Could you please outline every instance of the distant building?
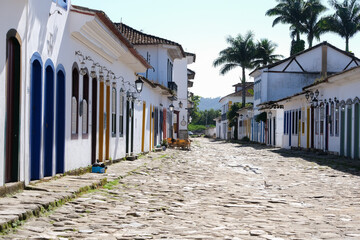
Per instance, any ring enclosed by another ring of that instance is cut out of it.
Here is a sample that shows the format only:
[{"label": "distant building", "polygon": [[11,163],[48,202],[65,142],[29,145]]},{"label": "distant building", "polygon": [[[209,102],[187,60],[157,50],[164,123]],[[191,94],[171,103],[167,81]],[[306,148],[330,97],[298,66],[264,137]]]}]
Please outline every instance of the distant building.
[{"label": "distant building", "polygon": [[[241,103],[242,101],[242,84],[241,83],[234,85],[235,87],[235,92],[221,98],[219,101],[221,104],[221,119],[216,121],[217,135],[216,137],[222,139],[230,139],[232,136],[232,129],[233,128],[229,127],[229,123],[227,119],[227,113],[230,109],[233,104],[236,103]],[[245,82],[246,92],[246,103],[253,103],[254,99],[252,92],[247,90],[253,89],[253,83],[249,82],[247,82],[246,84]]]}]

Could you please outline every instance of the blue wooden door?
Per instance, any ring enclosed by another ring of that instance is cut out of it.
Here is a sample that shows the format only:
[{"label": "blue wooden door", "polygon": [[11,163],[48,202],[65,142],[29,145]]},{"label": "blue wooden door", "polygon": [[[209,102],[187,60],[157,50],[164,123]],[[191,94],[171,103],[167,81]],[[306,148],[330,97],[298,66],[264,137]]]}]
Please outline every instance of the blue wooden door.
[{"label": "blue wooden door", "polygon": [[32,59],[31,70],[30,97],[30,138],[29,142],[30,146],[30,180],[36,180],[40,179],[40,169],[41,147],[41,123],[42,101],[42,68],[41,59],[36,56]]},{"label": "blue wooden door", "polygon": [[288,126],[289,140],[289,146],[291,146],[292,129],[291,120],[291,111],[289,111],[288,114]]},{"label": "blue wooden door", "polygon": [[54,128],[54,69],[50,65],[45,68],[45,87],[44,110],[44,177],[48,176],[52,176],[53,160],[53,138],[54,132],[53,134]]},{"label": "blue wooden door", "polygon": [[56,83],[56,140],[55,145],[56,173],[64,173],[64,161],[65,155],[64,157],[65,149],[65,113],[66,115],[65,108],[65,74],[63,70],[58,70],[57,74]]}]

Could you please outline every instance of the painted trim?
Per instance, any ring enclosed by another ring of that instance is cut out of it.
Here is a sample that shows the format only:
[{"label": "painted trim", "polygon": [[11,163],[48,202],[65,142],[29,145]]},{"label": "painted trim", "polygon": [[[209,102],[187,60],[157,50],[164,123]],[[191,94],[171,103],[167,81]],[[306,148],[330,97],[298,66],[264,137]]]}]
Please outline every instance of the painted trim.
[{"label": "painted trim", "polygon": [[151,142],[152,134],[152,104],[150,104],[149,115],[150,115],[149,118],[150,125],[149,130],[150,134],[149,132],[149,151],[152,151],[152,146]]},{"label": "painted trim", "polygon": [[99,91],[100,92],[99,95],[99,141],[98,139],[99,145],[98,160],[101,162],[103,162],[103,154],[104,136],[104,84],[105,86],[104,82],[100,82]]}]

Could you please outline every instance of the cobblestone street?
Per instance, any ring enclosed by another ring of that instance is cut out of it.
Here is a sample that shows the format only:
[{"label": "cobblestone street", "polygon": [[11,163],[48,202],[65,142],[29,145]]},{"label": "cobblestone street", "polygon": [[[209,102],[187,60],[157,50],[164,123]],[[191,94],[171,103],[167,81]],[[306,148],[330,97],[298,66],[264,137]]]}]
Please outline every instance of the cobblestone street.
[{"label": "cobblestone street", "polygon": [[200,138],[193,141],[191,151],[182,151],[169,149],[164,152],[152,153],[139,159],[142,165],[118,181],[117,170],[122,167],[121,163],[110,166],[108,173],[109,183],[103,188],[89,192],[40,218],[33,218],[11,234],[2,237],[6,239],[149,239],[293,239],[360,239],[360,177],[355,168],[343,167],[334,156],[322,156],[311,153],[275,149],[257,145],[243,145]]}]

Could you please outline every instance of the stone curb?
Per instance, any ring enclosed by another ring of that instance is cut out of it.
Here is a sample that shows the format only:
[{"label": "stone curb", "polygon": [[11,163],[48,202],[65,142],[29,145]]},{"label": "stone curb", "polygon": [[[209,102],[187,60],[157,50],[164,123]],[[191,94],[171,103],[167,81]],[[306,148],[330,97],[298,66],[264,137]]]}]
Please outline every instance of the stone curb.
[{"label": "stone curb", "polygon": [[[11,197],[7,197],[0,199],[0,233],[4,233],[8,230],[18,226],[22,221],[25,221],[34,216],[38,216],[41,214],[51,210],[56,207],[63,205],[63,204],[72,200],[81,194],[89,190],[95,189],[106,184],[108,179],[105,177],[94,181],[90,184],[74,189],[69,192],[57,192],[50,190],[46,193],[50,195],[56,193],[54,197],[49,199],[49,201],[44,201],[36,202],[36,197],[31,201],[24,201],[20,199],[25,195],[31,196],[33,192],[36,196],[40,192],[47,192],[43,189],[34,187],[34,186],[29,187],[29,190],[26,190]],[[9,200],[10,209],[4,209],[1,205]],[[15,200],[15,204],[11,204],[11,200],[16,199],[19,201]],[[12,212],[10,211],[17,209],[16,211]],[[10,207],[12,206],[16,208]]]},{"label": "stone curb", "polygon": [[5,197],[0,197],[0,235],[5,234],[12,229],[22,224],[22,222],[27,220],[34,216],[37,217],[76,198],[81,194],[105,185],[106,183],[114,180],[123,178],[130,175],[140,167],[147,161],[153,157],[149,157],[146,161],[146,159],[134,161],[112,161],[107,163],[108,169],[107,173],[103,174],[93,173],[86,173],[78,176],[68,175],[46,179],[45,181],[38,181],[26,186],[24,190]]}]

